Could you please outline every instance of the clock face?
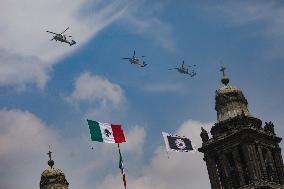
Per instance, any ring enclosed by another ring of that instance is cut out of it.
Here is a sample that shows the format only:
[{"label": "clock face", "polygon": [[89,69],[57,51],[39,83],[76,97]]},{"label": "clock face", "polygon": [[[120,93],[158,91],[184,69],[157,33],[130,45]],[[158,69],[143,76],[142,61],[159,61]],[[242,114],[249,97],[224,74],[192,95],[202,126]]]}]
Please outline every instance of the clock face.
[{"label": "clock face", "polygon": [[182,150],[186,148],[186,146],[185,142],[181,139],[176,139],[175,142],[176,146],[180,149]]}]

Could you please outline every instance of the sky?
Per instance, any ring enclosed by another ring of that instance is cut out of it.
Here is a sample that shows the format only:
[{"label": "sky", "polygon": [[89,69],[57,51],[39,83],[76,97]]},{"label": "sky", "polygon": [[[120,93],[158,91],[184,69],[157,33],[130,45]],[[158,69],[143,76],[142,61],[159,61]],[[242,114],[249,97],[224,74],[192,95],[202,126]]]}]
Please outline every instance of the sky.
[{"label": "sky", "polygon": [[[39,189],[40,175],[47,167],[49,145],[51,145],[55,167],[63,169],[71,189],[81,188],[90,189],[124,188],[118,166],[118,153],[116,145],[91,142],[86,119],[90,119],[110,123],[122,124],[127,142],[121,145],[127,179],[128,188],[145,189],[176,189],[188,187],[203,189],[211,188],[202,153],[171,153],[167,156],[161,132],[175,133],[188,136],[197,147],[201,146],[200,130],[203,126],[208,132],[216,121],[215,100],[215,90],[222,87],[220,67],[224,65],[231,84],[242,90],[248,101],[250,113],[263,121],[273,121],[277,135],[283,138],[284,132],[284,96],[284,53],[284,4],[280,1],[213,1],[131,0],[114,1],[110,0],[50,0],[46,1],[32,0],[0,0],[0,167],[0,189]],[[52,35],[44,31],[63,32],[67,27],[71,28],[65,33],[71,36],[78,43],[72,46],[51,40]],[[197,76],[191,78],[169,69],[181,64],[184,59],[186,65],[196,65]],[[143,68],[130,64],[121,58],[131,56],[135,49],[138,56],[146,56],[144,60],[149,64]]]}]

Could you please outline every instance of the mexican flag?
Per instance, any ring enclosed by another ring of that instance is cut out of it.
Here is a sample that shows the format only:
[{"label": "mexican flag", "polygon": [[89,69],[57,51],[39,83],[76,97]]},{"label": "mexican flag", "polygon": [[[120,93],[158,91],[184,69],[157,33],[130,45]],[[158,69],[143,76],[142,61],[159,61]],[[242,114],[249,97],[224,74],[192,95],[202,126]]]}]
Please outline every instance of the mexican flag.
[{"label": "mexican flag", "polygon": [[117,125],[106,123],[97,122],[92,120],[87,120],[90,131],[92,141],[96,141],[110,143],[121,143],[125,142],[125,138],[121,125]]}]

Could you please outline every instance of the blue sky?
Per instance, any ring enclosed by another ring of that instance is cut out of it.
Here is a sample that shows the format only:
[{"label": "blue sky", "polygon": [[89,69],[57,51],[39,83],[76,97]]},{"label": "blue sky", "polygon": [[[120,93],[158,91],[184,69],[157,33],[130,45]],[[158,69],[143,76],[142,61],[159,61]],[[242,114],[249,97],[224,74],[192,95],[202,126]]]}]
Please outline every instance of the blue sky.
[{"label": "blue sky", "polygon": [[[121,123],[129,140],[122,147],[126,161],[127,173],[130,187],[167,189],[191,185],[197,188],[209,188],[209,182],[205,165],[202,159],[202,154],[170,154],[171,158],[167,159],[163,148],[162,131],[166,131],[190,136],[197,146],[201,143],[199,137],[200,127],[204,126],[208,131],[216,120],[215,103],[215,90],[223,86],[220,82],[221,74],[219,70],[221,65],[225,65],[231,84],[241,89],[248,100],[250,113],[264,121],[272,120],[275,124],[278,136],[283,137],[284,69],[283,42],[284,24],[283,3],[276,1],[214,1],[197,2],[193,1],[92,1],[82,0],[72,3],[66,0],[42,2],[34,0],[23,2],[0,0],[0,41],[0,119],[0,171],[2,188],[37,188],[41,173],[46,167],[48,144],[52,145],[55,152],[56,167],[63,168],[72,188],[109,188],[121,183],[117,162],[116,147],[90,142],[86,122],[87,118],[104,122]],[[51,36],[44,30],[63,31],[66,27],[70,27],[67,33],[78,43],[72,47],[51,40]],[[196,64],[196,77],[191,78],[167,69],[177,66],[184,60],[187,65]],[[120,58],[132,55],[134,49],[138,55],[145,55],[148,66],[144,68],[129,64]],[[19,181],[11,184],[8,175],[14,175]],[[30,174],[24,174],[16,171],[16,167],[25,170],[30,170]],[[170,170],[178,179],[168,173]],[[90,150],[91,146],[95,146],[95,150]]]}]

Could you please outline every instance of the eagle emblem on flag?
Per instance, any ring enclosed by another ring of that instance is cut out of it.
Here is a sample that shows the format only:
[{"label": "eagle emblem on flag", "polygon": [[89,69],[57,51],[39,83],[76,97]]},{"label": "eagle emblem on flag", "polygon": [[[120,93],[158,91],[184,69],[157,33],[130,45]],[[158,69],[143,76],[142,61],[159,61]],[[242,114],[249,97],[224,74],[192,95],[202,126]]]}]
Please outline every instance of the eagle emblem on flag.
[{"label": "eagle emblem on flag", "polygon": [[109,138],[111,135],[112,137],[112,133],[107,129],[104,130],[105,135]]}]

